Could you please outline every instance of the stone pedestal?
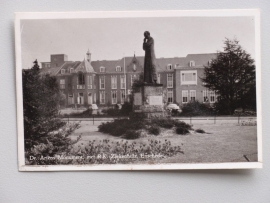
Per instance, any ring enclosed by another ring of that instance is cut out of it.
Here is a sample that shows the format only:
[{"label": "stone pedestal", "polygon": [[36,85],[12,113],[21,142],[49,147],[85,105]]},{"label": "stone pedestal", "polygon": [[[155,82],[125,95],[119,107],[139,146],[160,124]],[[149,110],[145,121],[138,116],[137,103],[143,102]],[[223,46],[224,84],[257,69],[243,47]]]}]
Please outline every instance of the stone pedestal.
[{"label": "stone pedestal", "polygon": [[164,116],[164,100],[163,85],[161,84],[145,84],[140,86],[140,92],[135,93],[134,96],[134,112],[141,112],[146,113],[149,118],[152,117],[159,117]]}]

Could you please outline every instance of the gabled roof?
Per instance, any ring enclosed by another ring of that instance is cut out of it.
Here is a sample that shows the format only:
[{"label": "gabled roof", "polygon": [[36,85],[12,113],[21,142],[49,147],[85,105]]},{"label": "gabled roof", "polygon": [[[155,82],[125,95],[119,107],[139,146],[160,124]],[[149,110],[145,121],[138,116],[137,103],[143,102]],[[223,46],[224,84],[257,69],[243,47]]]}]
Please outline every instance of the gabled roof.
[{"label": "gabled roof", "polygon": [[[106,61],[108,60],[98,61],[92,61],[91,63],[95,71],[95,72],[100,73],[100,67],[105,67],[105,73],[120,73],[116,71],[116,67],[118,66],[122,67],[122,71],[120,72],[123,72],[123,68],[124,66],[126,67],[131,64],[134,60],[134,57],[124,57],[124,58],[117,60],[112,60]],[[144,62],[144,57],[141,56],[137,57],[136,55],[136,60],[139,62],[137,63],[143,66]],[[127,71],[127,67],[126,70],[124,71]]]},{"label": "gabled roof", "polygon": [[[137,67],[137,72],[143,71],[144,61],[144,56],[134,56],[132,57],[125,57],[121,59],[117,60],[113,60],[93,61],[90,64],[85,58],[82,62],[78,61],[73,62],[69,61],[66,62],[62,65],[58,67],[48,68],[42,68],[41,71],[43,73],[50,71],[50,75],[55,75],[62,69],[67,69],[74,68],[74,72],[78,72],[80,71],[90,73],[100,73],[100,67],[105,67],[105,73],[124,73],[124,66],[126,67],[125,72],[134,72],[133,67],[133,63],[136,63]],[[207,65],[209,61],[217,57],[217,53],[210,53],[208,54],[189,54],[185,57],[163,58],[157,58],[156,61],[157,68],[157,72],[169,71],[171,70],[167,70],[167,65],[171,63],[173,67],[172,72],[175,67],[178,69],[187,68],[202,68]],[[190,61],[195,61],[195,66],[191,67],[189,65]],[[116,69],[117,66],[123,67],[122,68],[121,72],[117,72]],[[66,74],[70,74],[69,71],[66,71]]]},{"label": "gabled roof", "polygon": [[215,53],[211,53],[207,54],[188,54],[183,61],[183,65],[178,66],[181,67],[189,67],[189,63],[190,61],[194,61],[195,63],[195,69],[196,67],[200,68],[199,67],[203,68],[204,66],[208,64],[209,61],[217,57],[217,54]]},{"label": "gabled roof", "polygon": [[76,74],[78,72],[91,73],[95,73],[95,72],[92,66],[89,62],[90,61],[88,61],[84,59],[78,66],[75,70]]},{"label": "gabled roof", "polygon": [[55,76],[61,69],[66,63],[67,62],[64,63],[60,66],[59,67],[45,68],[41,68],[40,70],[40,74],[48,74],[52,76]]},{"label": "gabled roof", "polygon": [[176,57],[172,58],[157,58],[156,60],[157,70],[158,72],[167,71],[167,65],[169,64],[173,64],[171,65],[175,66],[175,64],[185,64],[183,63],[185,58],[186,57]]}]

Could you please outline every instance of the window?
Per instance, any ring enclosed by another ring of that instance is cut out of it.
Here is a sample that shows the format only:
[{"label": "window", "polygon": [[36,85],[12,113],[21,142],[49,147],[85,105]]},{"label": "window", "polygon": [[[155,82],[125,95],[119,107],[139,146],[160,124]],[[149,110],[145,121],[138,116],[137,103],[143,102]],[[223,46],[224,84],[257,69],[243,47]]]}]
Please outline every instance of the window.
[{"label": "window", "polygon": [[74,104],[74,98],[73,94],[68,94],[68,103],[69,105]]},{"label": "window", "polygon": [[167,74],[167,87],[169,88],[173,88],[173,74]]},{"label": "window", "polygon": [[168,64],[167,67],[168,70],[172,70],[172,66],[173,68],[172,64]]},{"label": "window", "polygon": [[133,71],[136,71],[137,69],[137,67],[134,61],[133,66]]},{"label": "window", "polygon": [[93,83],[92,76],[90,75],[88,75],[88,89],[92,89],[93,87]]},{"label": "window", "polygon": [[160,74],[157,74],[157,82],[159,85],[161,80],[160,79]]},{"label": "window", "polygon": [[197,70],[193,70],[191,71],[182,71],[180,72],[181,76],[181,85],[197,85]]},{"label": "window", "polygon": [[132,88],[135,78],[136,80],[136,75],[131,75],[131,86]]},{"label": "window", "polygon": [[100,76],[100,89],[105,89],[105,76]]},{"label": "window", "polygon": [[74,69],[72,68],[70,68],[70,73],[73,73],[74,71]]},{"label": "window", "polygon": [[93,102],[95,105],[96,101],[96,93],[94,93]]},{"label": "window", "polygon": [[190,90],[190,101],[195,101],[196,99],[196,90]]},{"label": "window", "polygon": [[60,79],[60,89],[65,89],[65,79]]},{"label": "window", "polygon": [[100,104],[105,104],[105,91],[100,91]]},{"label": "window", "polygon": [[95,74],[93,74],[92,77],[93,89],[96,89],[95,78]]},{"label": "window", "polygon": [[212,61],[213,60],[209,60],[208,63],[208,65],[211,65]]},{"label": "window", "polygon": [[46,69],[47,68],[50,68],[50,64],[45,64]]},{"label": "window", "polygon": [[117,72],[121,72],[121,67],[119,66],[117,66],[116,69]]},{"label": "window", "polygon": [[88,93],[88,104],[93,104],[93,102],[92,93]]},{"label": "window", "polygon": [[126,88],[126,84],[125,75],[121,75],[120,78],[121,85],[121,89],[125,89]]},{"label": "window", "polygon": [[84,98],[83,93],[78,93],[78,96],[77,100],[78,104],[84,104]]},{"label": "window", "polygon": [[186,90],[182,90],[182,103],[187,103],[188,97],[188,91]]},{"label": "window", "polygon": [[189,64],[190,68],[191,67],[195,66],[195,61],[190,61]]},{"label": "window", "polygon": [[117,102],[117,91],[112,91],[111,94],[112,100],[112,104],[116,104]]},{"label": "window", "polygon": [[61,69],[61,74],[65,74],[65,69]]},{"label": "window", "polygon": [[78,76],[78,85],[84,85],[85,83],[85,81],[84,74],[80,72]]},{"label": "window", "polygon": [[203,102],[206,103],[204,102],[209,102],[208,93],[208,91],[207,90],[203,90]]},{"label": "window", "polygon": [[100,67],[100,72],[105,72],[105,67]]},{"label": "window", "polygon": [[125,95],[125,90],[121,90],[121,103],[122,105],[125,101],[126,95],[125,97],[126,93]]},{"label": "window", "polygon": [[117,89],[117,76],[111,76],[111,89]]},{"label": "window", "polygon": [[215,101],[215,92],[213,91],[209,91],[210,103],[214,103]]},{"label": "window", "polygon": [[77,82],[77,89],[85,89],[85,81],[84,74],[80,72],[78,75]]},{"label": "window", "polygon": [[173,89],[168,89],[167,93],[167,97],[168,103],[172,103],[173,101]]}]

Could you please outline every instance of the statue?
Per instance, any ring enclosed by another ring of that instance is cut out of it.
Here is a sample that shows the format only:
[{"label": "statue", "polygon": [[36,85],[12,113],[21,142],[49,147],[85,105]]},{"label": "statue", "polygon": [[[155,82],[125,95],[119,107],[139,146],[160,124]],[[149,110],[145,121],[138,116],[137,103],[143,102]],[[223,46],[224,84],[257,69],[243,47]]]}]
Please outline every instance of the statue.
[{"label": "statue", "polygon": [[156,84],[157,80],[156,68],[156,64],[155,60],[156,60],[155,56],[154,47],[154,39],[150,36],[150,32],[149,31],[145,31],[144,34],[143,50],[145,51],[144,68],[144,83],[147,84],[152,83]]}]

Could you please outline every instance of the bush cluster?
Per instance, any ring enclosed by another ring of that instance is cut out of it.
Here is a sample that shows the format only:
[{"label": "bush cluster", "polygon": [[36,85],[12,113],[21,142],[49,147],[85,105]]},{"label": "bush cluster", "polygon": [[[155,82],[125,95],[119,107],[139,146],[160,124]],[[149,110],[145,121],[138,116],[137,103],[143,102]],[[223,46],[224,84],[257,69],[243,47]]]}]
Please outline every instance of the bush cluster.
[{"label": "bush cluster", "polygon": [[113,135],[114,136],[120,137],[120,136],[125,138],[128,139],[135,139],[139,138],[140,134],[137,130],[144,129],[146,124],[144,115],[138,114],[137,116],[133,115],[128,119],[115,119],[114,121],[103,123],[100,125],[98,127],[99,132],[101,132]]},{"label": "bush cluster", "polygon": [[147,130],[149,134],[158,135],[159,135],[161,131],[161,127],[162,128],[170,129],[174,127],[177,129],[175,129],[177,134],[187,134],[192,129],[191,125],[188,124],[184,122],[176,120],[177,119],[159,118],[155,118],[150,120],[146,119],[146,118],[145,114],[142,114],[132,113],[129,119],[115,119],[114,121],[103,123],[100,125],[98,127],[99,132],[110,134],[114,136],[121,137],[128,139],[136,139],[140,137],[140,132],[138,131],[143,129]]},{"label": "bush cluster", "polygon": [[161,131],[159,126],[153,125],[155,126],[151,126],[148,130],[149,133],[155,135],[159,135],[160,134],[160,130]]},{"label": "bush cluster", "polygon": [[185,128],[181,127],[176,127],[176,133],[179,134],[184,135],[190,132]]},{"label": "bush cluster", "polygon": [[65,114],[61,116],[61,115],[58,117],[64,117],[79,118],[89,118],[87,117],[92,116],[92,115],[93,110],[92,109],[88,109],[84,111],[79,113],[74,112],[74,113],[69,114]]},{"label": "bush cluster", "polygon": [[206,132],[202,129],[196,129],[195,132],[199,133],[203,133],[202,134]]},{"label": "bush cluster", "polygon": [[214,112],[212,108],[209,103],[202,103],[198,101],[192,101],[188,103],[184,105],[183,105],[181,114],[179,115],[184,116],[209,116],[214,114]]}]

